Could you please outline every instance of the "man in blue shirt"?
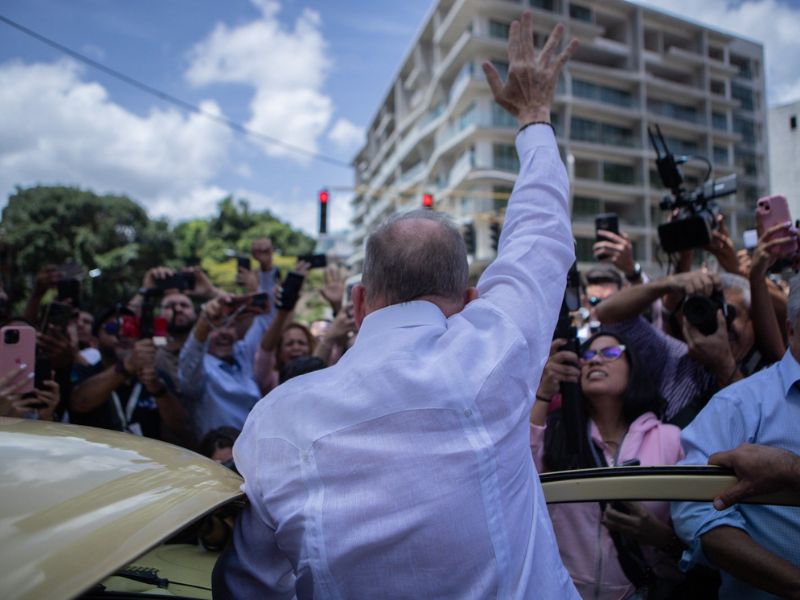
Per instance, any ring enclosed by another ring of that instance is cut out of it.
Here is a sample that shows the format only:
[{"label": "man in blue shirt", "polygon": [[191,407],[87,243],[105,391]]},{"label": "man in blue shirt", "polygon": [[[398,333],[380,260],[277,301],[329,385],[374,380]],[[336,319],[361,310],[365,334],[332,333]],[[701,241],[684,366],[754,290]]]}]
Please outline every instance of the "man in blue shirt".
[{"label": "man in blue shirt", "polygon": [[[722,570],[721,598],[753,598],[796,597],[800,595],[800,512],[794,507],[740,504],[719,511],[710,503],[676,502],[671,509],[676,532],[689,546],[682,559],[682,567],[687,568],[695,564],[710,564]],[[706,464],[713,453],[734,449],[744,443],[765,445],[798,453],[800,448],[800,391],[798,384],[800,377],[800,277],[792,281],[788,308],[787,329],[790,347],[780,362],[719,392],[681,435],[686,457],[680,464]]]}]

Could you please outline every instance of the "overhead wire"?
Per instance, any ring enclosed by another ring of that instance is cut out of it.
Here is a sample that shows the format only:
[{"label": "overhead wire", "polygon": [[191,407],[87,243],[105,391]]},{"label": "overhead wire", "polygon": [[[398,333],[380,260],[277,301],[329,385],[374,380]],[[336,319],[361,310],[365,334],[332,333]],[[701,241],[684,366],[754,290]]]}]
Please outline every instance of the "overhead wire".
[{"label": "overhead wire", "polygon": [[227,117],[209,111],[132,77],[92,59],[5,16],[0,14],[0,21],[37,40],[87,65],[129,85],[189,112],[197,114],[222,124],[237,132],[295,153],[304,155],[314,159],[322,161],[335,166],[352,169],[352,165],[344,161],[297,146],[277,138],[251,129]]}]

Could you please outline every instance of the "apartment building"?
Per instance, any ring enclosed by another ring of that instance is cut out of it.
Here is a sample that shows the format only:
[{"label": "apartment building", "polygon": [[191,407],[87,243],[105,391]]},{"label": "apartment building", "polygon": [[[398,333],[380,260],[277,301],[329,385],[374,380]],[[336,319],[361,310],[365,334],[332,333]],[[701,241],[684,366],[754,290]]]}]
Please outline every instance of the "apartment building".
[{"label": "apartment building", "polygon": [[770,155],[774,158],[770,162],[770,175],[771,193],[785,195],[789,203],[791,213],[795,219],[800,217],[800,100],[790,103],[770,108],[768,112],[769,142]]},{"label": "apartment building", "polygon": [[[431,193],[436,210],[445,211],[474,233],[475,245],[471,260],[477,271],[494,257],[492,225],[500,222],[519,166],[514,146],[516,121],[493,102],[479,65],[490,59],[502,74],[507,68],[506,43],[510,22],[528,7],[534,13],[535,45],[541,48],[551,28],[560,21],[581,44],[559,83],[552,115],[559,145],[572,181],[571,211],[579,261],[591,261],[595,214],[617,212],[621,228],[633,238],[636,258],[652,273],[660,271],[657,226],[665,216],[658,204],[666,193],[657,176],[647,132],[648,125],[659,124],[674,154],[704,156],[714,163],[714,177],[738,173],[739,193],[719,201],[734,239],[739,241],[743,230],[753,227],[755,200],[769,188],[762,45],[622,0],[438,0],[431,9],[369,127],[366,143],[354,160],[356,192],[352,202],[352,267],[361,269],[365,237],[372,227],[391,213],[421,207],[423,195]],[[683,169],[690,187],[703,181],[708,168],[701,162],[690,162]]]}]

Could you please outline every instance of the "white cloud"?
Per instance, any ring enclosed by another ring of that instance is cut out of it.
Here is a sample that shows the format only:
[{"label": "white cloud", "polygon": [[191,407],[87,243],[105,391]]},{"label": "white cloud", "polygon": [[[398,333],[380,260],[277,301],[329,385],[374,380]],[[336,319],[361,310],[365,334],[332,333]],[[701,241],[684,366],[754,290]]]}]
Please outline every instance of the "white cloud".
[{"label": "white cloud", "polygon": [[327,136],[335,144],[344,152],[353,152],[363,145],[365,138],[365,131],[364,127],[359,126],[344,118],[339,118]]},{"label": "white cloud", "polygon": [[638,4],[649,5],[663,9],[683,18],[688,17],[711,27],[729,31],[759,41],[764,44],[768,93],[768,103],[772,105],[800,99],[800,63],[797,59],[800,54],[800,36],[796,35],[800,20],[800,7],[775,0],[746,0],[739,2],[722,0],[639,0]]},{"label": "white cloud", "polygon": [[[318,13],[309,9],[304,9],[291,30],[283,28],[277,18],[280,5],[273,0],[252,0],[262,11],[261,19],[236,27],[218,24],[207,38],[195,46],[190,54],[191,64],[186,74],[188,81],[196,86],[218,83],[237,83],[251,86],[255,92],[250,105],[251,117],[247,124],[249,128],[310,151],[316,151],[318,138],[326,129],[333,113],[333,102],[321,91],[330,66],[326,44],[320,32],[320,18]],[[267,156],[289,156],[306,165],[308,158],[272,144],[260,143]]]},{"label": "white cloud", "polygon": [[[208,185],[224,165],[231,136],[228,129],[199,115],[185,115],[173,109],[152,109],[145,117],[134,114],[111,102],[103,85],[82,80],[83,71],[72,62],[63,61],[52,64],[30,64],[14,61],[0,65],[0,175],[0,193],[6,195],[15,185],[54,184],[77,185],[101,193],[112,192],[123,193],[142,203],[151,214],[179,218],[207,212],[211,195],[225,193]],[[219,110],[214,102],[203,102],[201,109],[218,114]]]}]

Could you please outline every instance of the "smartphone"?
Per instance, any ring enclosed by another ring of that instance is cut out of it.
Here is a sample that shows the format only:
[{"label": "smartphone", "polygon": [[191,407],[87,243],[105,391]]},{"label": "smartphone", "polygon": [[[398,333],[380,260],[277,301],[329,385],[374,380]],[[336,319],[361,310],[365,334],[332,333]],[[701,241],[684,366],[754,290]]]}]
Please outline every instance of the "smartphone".
[{"label": "smartphone", "polygon": [[298,260],[306,262],[310,264],[312,269],[315,268],[322,268],[327,266],[327,256],[324,254],[310,254],[298,256]]},{"label": "smartphone", "polygon": [[23,394],[33,392],[34,388],[34,375],[36,359],[36,333],[33,327],[25,325],[4,326],[0,331],[0,377],[4,377],[11,372],[20,370],[20,365],[26,365],[24,370],[26,379],[24,386],[18,389],[17,393]]},{"label": "smartphone", "polygon": [[63,279],[58,281],[57,286],[57,291],[56,300],[59,302],[68,303],[73,307],[79,307],[80,301],[80,282],[76,279]]},{"label": "smartphone", "polygon": [[293,272],[289,272],[283,282],[282,286],[280,302],[276,303],[276,307],[283,310],[292,310],[296,304],[299,298],[299,293],[305,277],[301,275]]},{"label": "smartphone", "polygon": [[266,309],[268,306],[268,294],[263,292],[255,294],[251,297],[250,302],[252,306],[262,309]]},{"label": "smartphone", "polygon": [[[788,205],[787,199],[781,195],[775,195],[761,198],[757,201],[756,214],[757,230],[760,238],[770,228],[783,223],[788,223],[791,228],[792,220]],[[794,240],[781,245],[777,247],[776,251],[780,256],[787,257],[792,256],[798,252],[798,242],[795,238]],[[791,232],[794,233],[796,239],[796,231],[792,227]]]},{"label": "smartphone", "polygon": [[249,257],[243,256],[236,256],[237,264],[237,272],[239,268],[240,269],[251,270],[251,262]]},{"label": "smartphone", "polygon": [[745,249],[749,250],[753,249],[757,246],[758,240],[758,233],[756,229],[751,229],[743,232],[743,241]]},{"label": "smartphone", "polygon": [[45,308],[45,315],[42,324],[42,331],[46,332],[49,325],[51,325],[65,332],[69,323],[73,318],[75,309],[71,306],[58,302],[52,302]]},{"label": "smartphone", "polygon": [[[618,217],[616,213],[603,213],[596,216],[595,221],[596,241],[608,241],[608,238],[602,234],[597,232],[603,230],[619,235],[619,230]],[[609,256],[605,254],[598,255],[598,259],[603,260]]]},{"label": "smartphone", "polygon": [[156,288],[161,291],[165,291],[171,289],[176,289],[181,291],[194,289],[195,283],[195,277],[194,273],[188,272],[178,272],[170,276],[163,278],[156,278],[155,280]]}]

